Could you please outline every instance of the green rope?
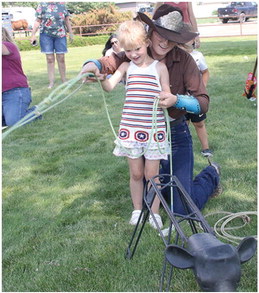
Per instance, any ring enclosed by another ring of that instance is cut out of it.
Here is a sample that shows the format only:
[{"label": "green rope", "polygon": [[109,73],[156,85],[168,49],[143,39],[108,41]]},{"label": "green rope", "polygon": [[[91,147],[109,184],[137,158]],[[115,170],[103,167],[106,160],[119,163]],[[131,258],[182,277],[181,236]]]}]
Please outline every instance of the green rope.
[{"label": "green rope", "polygon": [[[111,121],[106,100],[106,98],[99,79],[91,73],[86,73],[88,74],[80,75],[64,83],[59,86],[54,90],[41,102],[35,106],[35,110],[31,112],[25,116],[12,126],[7,128],[2,135],[3,141],[11,132],[28,123],[66,100],[78,91],[79,91],[84,84],[82,83],[74,90],[69,94],[63,97],[68,90],[72,87],[80,80],[84,77],[95,77],[100,87],[107,116],[110,125],[113,133],[116,139],[117,139],[117,134],[115,131]],[[152,120],[152,126],[151,133],[146,149],[140,154],[136,158],[144,155],[148,149],[151,143],[151,139],[155,131],[156,135],[156,138],[159,151],[161,154],[166,153],[161,150],[157,134],[157,112],[159,100],[160,99],[156,98],[153,103]],[[167,110],[163,109],[167,127],[166,136],[167,141],[169,142],[169,146],[171,151],[171,137],[169,117]],[[123,146],[119,140],[117,140],[126,153],[132,156],[132,153],[127,149]],[[170,172],[172,175],[172,156],[170,151]],[[173,202],[172,199],[172,186],[171,189],[171,203]]]},{"label": "green rope", "polygon": [[28,123],[35,119],[44,113],[48,111],[66,100],[78,91],[79,91],[84,84],[82,83],[74,90],[63,98],[61,100],[60,98],[65,95],[66,92],[85,76],[91,76],[92,78],[93,74],[88,73],[77,77],[70,80],[64,83],[59,86],[49,94],[50,95],[37,105],[35,106],[35,110],[26,115],[16,123],[12,126],[7,128],[6,129],[2,135],[2,139],[4,140],[11,132]]}]

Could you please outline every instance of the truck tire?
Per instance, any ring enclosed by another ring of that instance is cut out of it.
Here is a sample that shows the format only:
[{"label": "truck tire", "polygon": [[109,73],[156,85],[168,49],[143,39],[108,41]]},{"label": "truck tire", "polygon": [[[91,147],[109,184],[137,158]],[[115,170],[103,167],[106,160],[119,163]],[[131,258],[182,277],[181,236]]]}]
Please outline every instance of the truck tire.
[{"label": "truck tire", "polygon": [[223,20],[222,18],[222,23],[227,23],[229,19],[228,18],[224,18]]}]

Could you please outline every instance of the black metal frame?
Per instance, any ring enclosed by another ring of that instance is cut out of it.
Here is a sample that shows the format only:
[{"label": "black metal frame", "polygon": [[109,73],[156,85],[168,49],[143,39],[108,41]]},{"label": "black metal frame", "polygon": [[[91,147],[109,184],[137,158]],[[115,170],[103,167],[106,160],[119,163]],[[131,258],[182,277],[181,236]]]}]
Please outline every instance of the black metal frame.
[{"label": "black metal frame", "polygon": [[[145,185],[143,199],[143,207],[137,224],[134,230],[130,241],[126,251],[125,258],[132,259],[134,255],[141,236],[145,225],[149,215],[151,215],[156,225],[158,231],[166,247],[172,243],[176,244],[181,240],[181,246],[184,246],[188,240],[188,236],[181,226],[181,224],[187,221],[191,229],[191,235],[198,233],[200,229],[205,233],[215,234],[213,230],[209,225],[198,208],[197,207],[176,176],[161,174],[150,179]],[[151,209],[155,197],[157,195],[170,221],[168,237],[164,235],[157,222]],[[162,194],[163,189],[168,188],[168,187],[177,189],[186,214],[184,215],[173,212],[168,205]],[[160,291],[163,291],[167,266],[167,261],[165,257],[160,282]],[[170,289],[171,280],[174,267],[170,266],[169,278],[168,276],[166,291]],[[174,240],[172,239],[172,232],[175,228],[176,234]]]}]

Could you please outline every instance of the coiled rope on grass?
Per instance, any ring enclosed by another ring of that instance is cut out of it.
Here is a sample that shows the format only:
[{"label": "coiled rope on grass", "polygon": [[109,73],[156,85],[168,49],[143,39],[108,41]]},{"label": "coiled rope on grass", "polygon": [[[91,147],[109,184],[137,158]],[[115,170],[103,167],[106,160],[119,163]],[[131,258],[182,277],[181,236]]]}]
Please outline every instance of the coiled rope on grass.
[{"label": "coiled rope on grass", "polygon": [[[216,235],[233,243],[238,244],[239,244],[238,240],[239,241],[243,240],[246,236],[242,237],[235,236],[227,232],[228,231],[232,231],[242,229],[251,222],[251,217],[250,219],[249,215],[254,215],[258,216],[256,211],[249,211],[239,212],[233,213],[224,211],[220,211],[218,212],[213,212],[206,215],[203,217],[207,218],[214,215],[219,214],[225,214],[227,215],[223,217],[216,221],[213,227],[214,231]],[[237,218],[241,219],[244,223],[238,226],[226,227],[228,224]],[[251,237],[253,237],[257,239],[257,235],[255,235]]]}]

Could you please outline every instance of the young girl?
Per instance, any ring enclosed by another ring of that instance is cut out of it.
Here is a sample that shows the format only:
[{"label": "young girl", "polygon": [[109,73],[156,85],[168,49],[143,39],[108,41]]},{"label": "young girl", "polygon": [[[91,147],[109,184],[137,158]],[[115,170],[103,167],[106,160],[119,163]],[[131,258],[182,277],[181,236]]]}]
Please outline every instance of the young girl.
[{"label": "young girl", "polygon": [[[136,225],[142,209],[143,183],[144,178],[147,180],[160,173],[159,168],[160,159],[167,159],[167,156],[170,151],[166,137],[166,131],[165,118],[162,109],[158,107],[155,114],[157,115],[157,134],[152,129],[152,121],[153,105],[155,100],[161,91],[170,92],[168,71],[166,65],[151,58],[147,53],[147,49],[150,44],[147,34],[143,25],[140,21],[126,21],[120,25],[117,35],[121,45],[124,49],[127,57],[132,61],[128,62],[123,62],[110,79],[102,80],[102,86],[104,90],[111,91],[126,74],[126,98],[122,114],[118,138],[115,141],[116,146],[113,153],[117,156],[127,156],[130,173],[130,190],[134,209],[129,224]],[[152,206],[152,211],[161,229],[163,225],[159,212],[160,200],[156,197]],[[149,222],[153,228],[156,228],[153,218],[149,216]]]}]

